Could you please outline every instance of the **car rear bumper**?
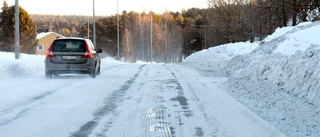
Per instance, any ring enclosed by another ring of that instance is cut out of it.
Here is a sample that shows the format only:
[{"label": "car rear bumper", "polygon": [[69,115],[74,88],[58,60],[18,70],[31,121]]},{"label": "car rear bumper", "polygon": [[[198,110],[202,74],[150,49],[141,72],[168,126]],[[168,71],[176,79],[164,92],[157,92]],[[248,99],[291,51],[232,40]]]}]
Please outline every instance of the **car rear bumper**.
[{"label": "car rear bumper", "polygon": [[49,60],[46,60],[45,63],[45,71],[54,74],[71,74],[69,73],[76,74],[89,74],[95,71],[95,65],[91,63],[93,63],[94,62],[79,64],[61,64],[53,63]]}]

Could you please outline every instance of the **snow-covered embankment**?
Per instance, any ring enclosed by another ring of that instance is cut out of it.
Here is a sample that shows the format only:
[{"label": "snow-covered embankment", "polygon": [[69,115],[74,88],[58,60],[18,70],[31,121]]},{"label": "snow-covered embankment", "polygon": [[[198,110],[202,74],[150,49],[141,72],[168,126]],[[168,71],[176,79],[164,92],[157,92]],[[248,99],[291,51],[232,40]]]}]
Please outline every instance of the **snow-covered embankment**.
[{"label": "snow-covered embankment", "polygon": [[236,43],[223,45],[198,52],[186,58],[181,64],[187,65],[193,67],[206,75],[221,76],[225,76],[229,77],[227,82],[220,86],[233,97],[245,105],[264,119],[273,124],[284,133],[289,136],[319,136],[320,134],[320,75],[320,22],[309,23],[303,23],[294,27],[279,28],[271,35],[261,42],[253,43]]},{"label": "snow-covered embankment", "polygon": [[240,43],[228,44],[212,48],[198,52],[186,58],[182,63],[194,67],[199,70],[213,72],[217,75],[228,76],[239,79],[244,79],[255,82],[272,84],[277,87],[300,97],[305,98],[311,103],[320,103],[320,38],[318,37],[320,34],[320,22],[314,23],[304,23],[295,27],[290,27],[277,29],[275,33],[266,38],[264,41],[257,43]]}]

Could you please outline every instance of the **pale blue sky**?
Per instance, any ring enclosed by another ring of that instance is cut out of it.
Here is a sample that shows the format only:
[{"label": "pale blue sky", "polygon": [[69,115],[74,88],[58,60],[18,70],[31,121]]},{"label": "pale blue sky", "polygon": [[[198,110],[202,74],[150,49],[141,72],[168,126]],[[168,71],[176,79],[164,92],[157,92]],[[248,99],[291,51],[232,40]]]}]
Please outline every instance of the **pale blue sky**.
[{"label": "pale blue sky", "polygon": [[[25,9],[29,14],[49,14],[58,15],[56,14],[63,15],[93,15],[93,0],[19,0],[19,5]],[[147,12],[151,10],[157,13],[163,13],[166,9],[170,11],[180,11],[183,9],[194,8],[192,7],[201,8],[208,8],[207,0],[118,0],[119,4],[119,14],[124,10],[128,11],[135,11],[140,12],[145,11]],[[95,0],[95,11],[96,15],[112,15],[117,13],[117,0]],[[15,4],[15,0],[7,0],[8,5],[10,6]],[[2,8],[2,2],[1,5]]]}]

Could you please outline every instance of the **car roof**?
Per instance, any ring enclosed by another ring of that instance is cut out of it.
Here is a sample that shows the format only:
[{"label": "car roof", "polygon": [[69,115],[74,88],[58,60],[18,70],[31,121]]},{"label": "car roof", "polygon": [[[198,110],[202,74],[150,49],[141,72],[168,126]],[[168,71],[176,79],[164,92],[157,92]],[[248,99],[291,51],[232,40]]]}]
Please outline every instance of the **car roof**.
[{"label": "car roof", "polygon": [[65,37],[63,38],[57,38],[54,40],[75,40],[73,39],[78,40],[89,40],[85,38],[75,37]]}]

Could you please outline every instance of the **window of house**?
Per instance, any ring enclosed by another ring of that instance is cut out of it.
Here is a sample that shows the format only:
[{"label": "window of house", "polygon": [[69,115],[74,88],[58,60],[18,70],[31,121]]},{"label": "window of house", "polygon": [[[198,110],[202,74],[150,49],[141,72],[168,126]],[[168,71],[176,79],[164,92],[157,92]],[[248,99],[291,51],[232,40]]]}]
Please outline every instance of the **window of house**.
[{"label": "window of house", "polygon": [[40,44],[42,45],[38,45],[38,51],[44,51],[44,45]]}]

